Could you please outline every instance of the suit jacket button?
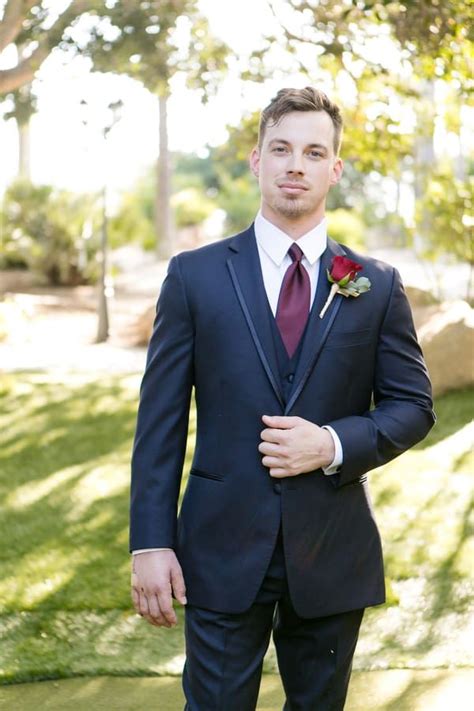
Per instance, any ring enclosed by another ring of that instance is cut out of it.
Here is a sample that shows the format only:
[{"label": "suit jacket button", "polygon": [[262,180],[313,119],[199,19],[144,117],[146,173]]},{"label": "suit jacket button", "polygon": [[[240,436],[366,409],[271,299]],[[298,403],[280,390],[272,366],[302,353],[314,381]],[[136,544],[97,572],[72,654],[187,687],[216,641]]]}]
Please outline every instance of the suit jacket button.
[{"label": "suit jacket button", "polygon": [[294,375],[293,373],[289,373],[291,374],[287,375],[287,379],[289,383],[293,383],[294,379]]},{"label": "suit jacket button", "polygon": [[281,492],[281,482],[278,481],[273,483],[273,489],[276,494],[280,494]]}]

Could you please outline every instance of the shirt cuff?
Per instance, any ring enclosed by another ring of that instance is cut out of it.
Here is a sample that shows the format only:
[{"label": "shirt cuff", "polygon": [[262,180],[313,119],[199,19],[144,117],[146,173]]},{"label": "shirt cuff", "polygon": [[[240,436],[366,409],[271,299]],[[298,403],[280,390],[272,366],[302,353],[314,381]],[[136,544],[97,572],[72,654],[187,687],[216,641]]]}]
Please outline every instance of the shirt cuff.
[{"label": "shirt cuff", "polygon": [[132,555],[134,555],[147,552],[158,551],[164,551],[168,550],[169,551],[174,550],[170,548],[149,548],[147,549],[142,549],[134,550],[132,551]]},{"label": "shirt cuff", "polygon": [[331,435],[333,439],[335,448],[335,455],[333,461],[327,467],[323,467],[323,471],[325,475],[330,476],[337,473],[343,462],[343,454],[342,445],[339,437],[332,427],[328,426],[323,426],[323,429],[326,429]]}]

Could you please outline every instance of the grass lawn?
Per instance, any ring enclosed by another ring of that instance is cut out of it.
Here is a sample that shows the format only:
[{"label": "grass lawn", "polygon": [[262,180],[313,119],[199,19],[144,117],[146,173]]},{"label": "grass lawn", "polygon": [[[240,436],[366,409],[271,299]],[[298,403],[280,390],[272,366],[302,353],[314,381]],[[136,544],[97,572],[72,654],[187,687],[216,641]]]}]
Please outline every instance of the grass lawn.
[{"label": "grass lawn", "polygon": [[[97,380],[85,375],[56,376],[24,373],[0,379],[0,534],[1,538],[0,619],[0,682],[6,683],[77,676],[146,676],[179,674],[183,659],[182,619],[174,630],[157,630],[132,613],[129,595],[128,518],[129,463],[140,377],[118,376]],[[469,564],[472,560],[472,478],[472,431],[469,424],[472,391],[447,395],[437,401],[438,424],[423,444],[371,475],[371,489],[384,543],[390,595],[388,605],[367,612],[355,661],[356,670],[454,668],[474,666],[474,654],[469,636],[469,606],[473,584],[469,577]],[[266,671],[276,670],[274,652],[271,648],[265,662]]]}]

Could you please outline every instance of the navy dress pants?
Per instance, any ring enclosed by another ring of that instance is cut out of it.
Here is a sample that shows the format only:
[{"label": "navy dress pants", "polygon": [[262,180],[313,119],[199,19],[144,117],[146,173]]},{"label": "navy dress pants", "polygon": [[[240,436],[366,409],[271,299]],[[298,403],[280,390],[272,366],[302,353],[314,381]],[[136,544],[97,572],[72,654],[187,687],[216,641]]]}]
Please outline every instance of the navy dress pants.
[{"label": "navy dress pants", "polygon": [[237,614],[221,613],[187,605],[185,616],[186,660],[183,676],[183,687],[186,699],[185,711],[255,711],[260,685],[263,659],[272,633],[277,655],[278,664],[286,696],[283,711],[342,711],[346,698],[353,658],[364,610],[357,610],[322,618],[304,619],[299,617],[292,606],[287,584],[282,540],[280,532],[268,570],[255,602],[247,611]]}]

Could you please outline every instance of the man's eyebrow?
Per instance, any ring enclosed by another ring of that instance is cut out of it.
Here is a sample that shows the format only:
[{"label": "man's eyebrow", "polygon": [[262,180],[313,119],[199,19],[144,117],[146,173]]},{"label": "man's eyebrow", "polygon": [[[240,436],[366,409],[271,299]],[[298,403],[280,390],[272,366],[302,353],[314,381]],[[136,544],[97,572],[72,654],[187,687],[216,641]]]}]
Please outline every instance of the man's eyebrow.
[{"label": "man's eyebrow", "polygon": [[[328,150],[326,145],[318,143],[312,143],[307,146],[307,148],[313,149],[315,148],[326,151]],[[269,147],[270,146],[275,143],[278,143],[283,144],[289,146],[292,144],[284,139],[277,138],[273,138],[269,143]]]}]

